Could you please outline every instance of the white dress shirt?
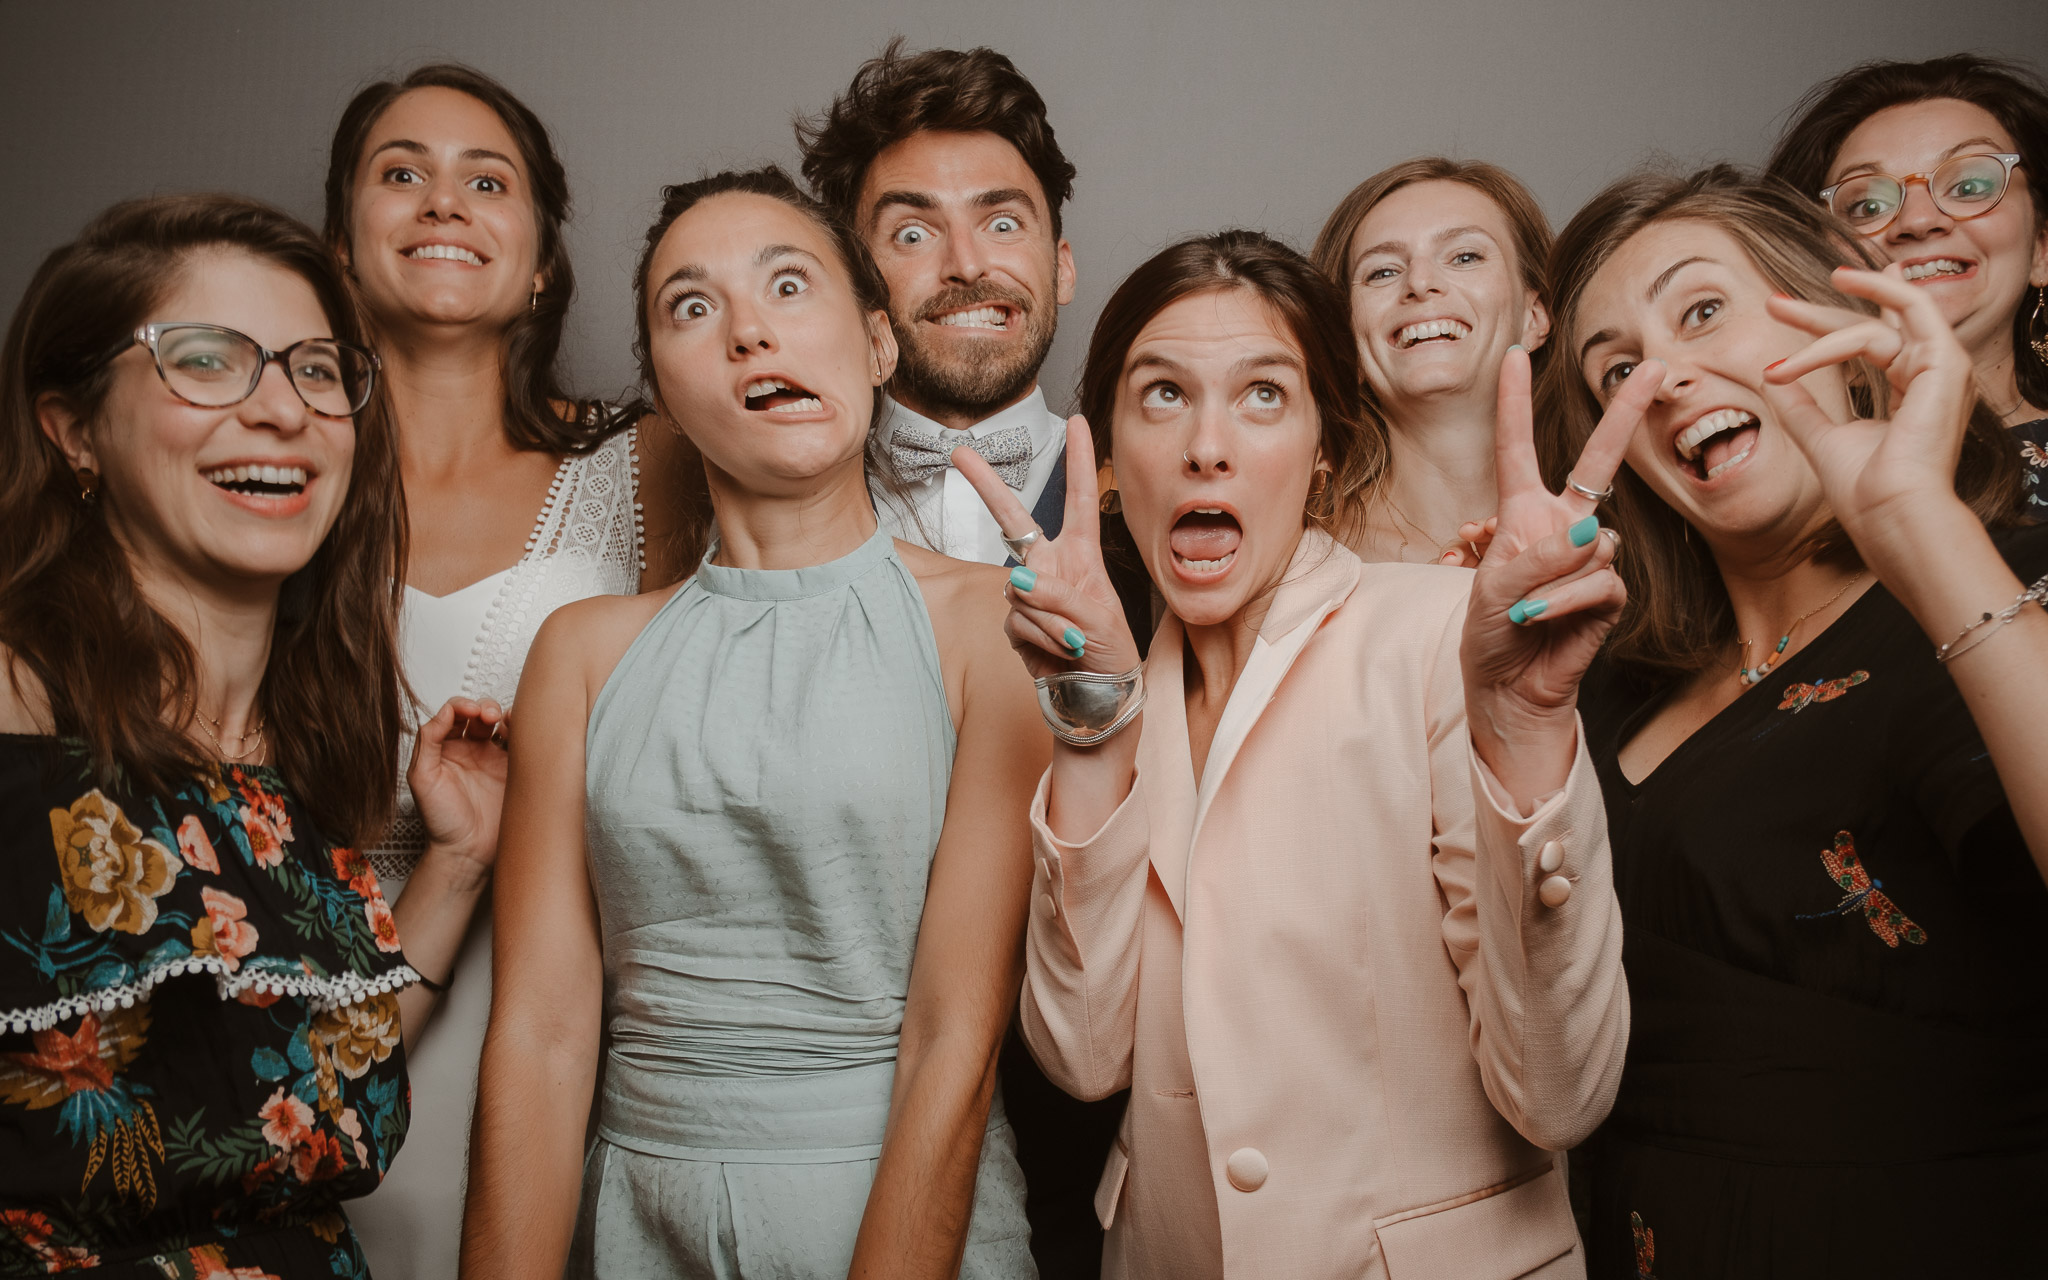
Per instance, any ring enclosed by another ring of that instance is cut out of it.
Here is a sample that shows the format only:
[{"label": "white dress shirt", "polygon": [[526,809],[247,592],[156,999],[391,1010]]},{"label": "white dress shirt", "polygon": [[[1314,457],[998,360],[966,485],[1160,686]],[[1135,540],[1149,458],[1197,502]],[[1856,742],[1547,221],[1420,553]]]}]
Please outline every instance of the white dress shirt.
[{"label": "white dress shirt", "polygon": [[[943,473],[907,486],[903,496],[888,494],[877,485],[874,494],[879,520],[894,536],[956,558],[1000,565],[1010,557],[998,525],[966,478],[949,466]],[[1048,412],[1042,390],[1035,387],[1024,399],[970,427],[963,434],[978,438],[1012,426],[1025,428],[1031,440],[1031,454],[1025,486],[1016,495],[1026,510],[1034,509],[1064,451],[1065,420]],[[909,423],[945,438],[951,433],[940,424],[914,412],[890,398],[884,404],[884,446],[899,424]]]}]

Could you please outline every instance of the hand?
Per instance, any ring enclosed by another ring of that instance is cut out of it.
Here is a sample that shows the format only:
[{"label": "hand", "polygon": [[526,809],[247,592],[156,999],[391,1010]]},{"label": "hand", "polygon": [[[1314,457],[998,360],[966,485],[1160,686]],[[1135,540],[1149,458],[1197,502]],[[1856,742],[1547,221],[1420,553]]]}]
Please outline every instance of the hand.
[{"label": "hand", "polygon": [[1499,528],[1498,516],[1481,521],[1469,521],[1460,524],[1457,531],[1458,540],[1443,551],[1439,562],[1452,567],[1476,568],[1482,563]]},{"label": "hand", "polygon": [[[1028,563],[1013,572],[1005,593],[1012,606],[1004,630],[1034,678],[1069,670],[1121,675],[1140,665],[1137,650],[1115,590],[1104,567],[1100,545],[1098,491],[1091,435],[1085,419],[1078,415],[1067,420],[1067,489],[1062,531],[1057,539],[1041,540],[1027,549]],[[964,447],[952,453],[955,468],[970,481],[1006,537],[1018,537],[1037,527],[1017,496],[979,455]],[[1083,638],[1079,654],[1068,644],[1068,632]]]},{"label": "hand", "polygon": [[[1517,347],[1504,359],[1499,390],[1496,469],[1499,503],[1492,539],[1476,572],[1462,642],[1468,716],[1476,751],[1519,801],[1562,785],[1570,760],[1512,759],[1528,728],[1557,742],[1554,730],[1571,720],[1579,682],[1626,603],[1626,590],[1612,567],[1619,536],[1598,526],[1595,502],[1570,487],[1554,495],[1543,484],[1534,449],[1529,357]],[[1612,483],[1630,438],[1663,382],[1664,365],[1648,360],[1627,380],[1590,436],[1571,474],[1580,485],[1599,492]]]},{"label": "hand", "polygon": [[[1959,505],[1953,477],[1977,395],[1973,364],[1928,292],[1907,283],[1895,264],[1882,272],[1837,268],[1833,281],[1843,292],[1878,303],[1878,316],[1775,296],[1767,304],[1772,317],[1817,335],[1810,345],[1764,370],[1764,393],[1780,423],[1813,468],[1833,513],[1866,556],[1887,538],[1911,538],[1916,513]],[[1860,357],[1885,372],[1893,394],[1890,419],[1835,422],[1796,381],[1806,375]]]},{"label": "hand", "polygon": [[460,860],[479,878],[487,876],[495,859],[506,776],[509,723],[506,711],[491,699],[452,698],[419,729],[408,780],[432,849]]}]

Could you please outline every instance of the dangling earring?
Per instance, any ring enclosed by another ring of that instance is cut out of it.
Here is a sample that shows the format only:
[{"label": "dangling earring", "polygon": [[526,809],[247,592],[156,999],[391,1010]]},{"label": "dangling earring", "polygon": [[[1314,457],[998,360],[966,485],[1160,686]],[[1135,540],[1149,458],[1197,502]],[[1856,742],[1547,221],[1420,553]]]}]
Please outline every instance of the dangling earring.
[{"label": "dangling earring", "polygon": [[2029,346],[2044,363],[2048,363],[2048,325],[2042,325],[2044,306],[2048,306],[2048,286],[2037,287],[2037,303],[2029,322]]},{"label": "dangling earring", "polygon": [[537,306],[539,294],[539,290],[535,289],[530,295],[529,308],[530,314],[537,314]]},{"label": "dangling earring", "polygon": [[80,466],[74,470],[74,477],[79,489],[81,501],[89,507],[97,502],[99,478],[93,468]]},{"label": "dangling earring", "polygon": [[1332,519],[1335,513],[1335,499],[1330,487],[1330,471],[1325,468],[1318,468],[1313,475],[1305,507],[1305,514],[1309,519],[1320,522]]},{"label": "dangling earring", "polygon": [[1116,486],[1112,461],[1106,460],[1098,468],[1098,484],[1100,493],[1098,505],[1099,513],[1105,515],[1121,514],[1122,509],[1120,492]]}]

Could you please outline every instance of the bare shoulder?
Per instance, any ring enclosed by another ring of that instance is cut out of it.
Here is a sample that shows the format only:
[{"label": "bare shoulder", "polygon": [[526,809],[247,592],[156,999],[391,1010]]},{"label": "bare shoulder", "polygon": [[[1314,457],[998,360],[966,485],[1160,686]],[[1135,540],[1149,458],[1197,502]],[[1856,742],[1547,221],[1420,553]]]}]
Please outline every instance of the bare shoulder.
[{"label": "bare shoulder", "polygon": [[0,645],[0,666],[7,678],[0,681],[0,732],[18,734],[48,734],[51,730],[48,698],[39,679],[6,645]]},{"label": "bare shoulder", "polygon": [[1006,648],[1001,629],[1009,607],[1004,592],[1009,572],[1001,567],[956,559],[899,539],[895,542],[899,556],[918,583],[937,631],[955,627],[981,633],[992,630],[996,642]]},{"label": "bare shoulder", "polygon": [[679,583],[663,589],[636,595],[600,595],[566,604],[549,615],[535,637],[522,678],[522,693],[529,678],[553,683],[565,679],[575,680],[594,696],[637,637],[683,585]]}]

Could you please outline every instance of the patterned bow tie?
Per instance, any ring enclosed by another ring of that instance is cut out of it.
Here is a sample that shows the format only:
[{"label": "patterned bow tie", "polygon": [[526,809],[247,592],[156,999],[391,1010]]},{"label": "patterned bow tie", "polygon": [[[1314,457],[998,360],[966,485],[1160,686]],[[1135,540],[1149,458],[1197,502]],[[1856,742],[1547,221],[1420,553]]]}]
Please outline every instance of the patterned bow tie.
[{"label": "patterned bow tie", "polygon": [[944,437],[909,424],[898,424],[889,442],[890,455],[900,477],[907,483],[920,482],[941,474],[951,466],[951,451],[964,445],[980,455],[1010,488],[1021,491],[1027,479],[1031,457],[1031,437],[1023,427],[1004,428],[977,438],[964,432],[946,431]]}]

